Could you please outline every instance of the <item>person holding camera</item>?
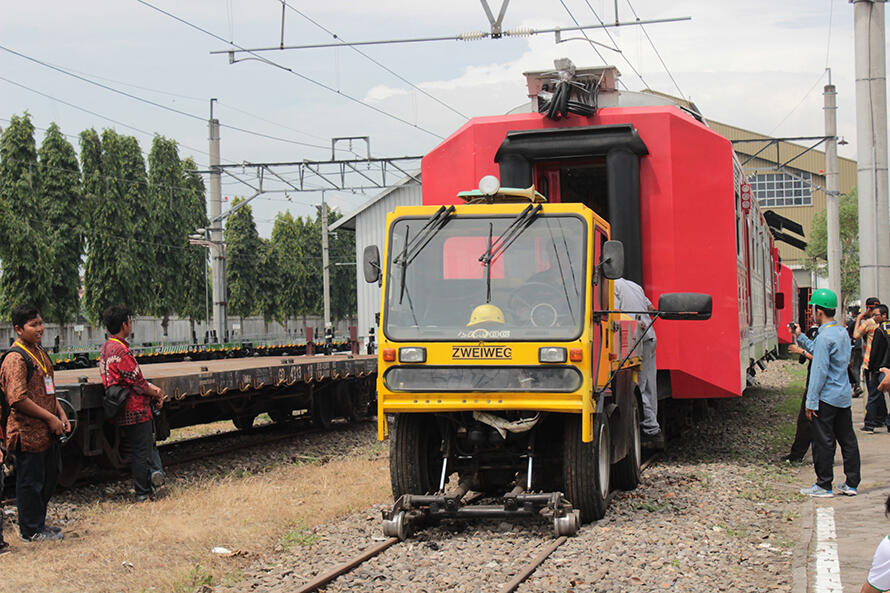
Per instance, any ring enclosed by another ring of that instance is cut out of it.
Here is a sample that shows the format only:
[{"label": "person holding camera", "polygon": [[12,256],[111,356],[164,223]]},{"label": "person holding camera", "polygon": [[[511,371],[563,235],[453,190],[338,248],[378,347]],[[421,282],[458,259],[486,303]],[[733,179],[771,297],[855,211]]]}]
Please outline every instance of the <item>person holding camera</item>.
[{"label": "person holding camera", "polygon": [[[812,435],[811,424],[806,415],[806,407],[807,391],[806,384],[802,396],[799,412],[797,419],[795,437],[788,454],[782,457],[782,461],[793,464],[801,463],[812,442]],[[806,383],[809,380],[813,356],[795,343],[788,346],[788,353],[800,355],[799,363],[807,362],[807,372]],[[807,331],[807,338],[814,339],[818,328],[814,327]],[[797,323],[789,323],[789,328],[793,334],[797,327]]]},{"label": "person holding camera", "polygon": [[[820,325],[814,341],[803,335],[799,327],[795,328],[798,344],[814,356],[807,386],[806,416],[813,424],[813,460],[817,481],[811,487],[800,489],[801,494],[817,497],[832,497],[835,490],[844,495],[855,496],[860,480],[860,455],[852,421],[852,393],[846,369],[850,358],[849,340],[846,330],[834,319],[838,302],[836,294],[829,289],[816,289],[807,304],[812,307],[813,319]],[[832,488],[834,459],[836,444],[841,445],[846,481]]]},{"label": "person holding camera", "polygon": [[890,343],[887,332],[888,328],[888,305],[879,304],[874,309],[872,320],[878,325],[873,331],[868,365],[866,374],[868,392],[864,422],[860,430],[873,434],[877,428],[885,425],[890,432],[890,421],[884,395],[879,386],[885,375],[881,371]]},{"label": "person holding camera", "polygon": [[104,387],[119,385],[130,391],[121,410],[113,420],[121,429],[125,441],[131,451],[131,469],[136,501],[141,502],[148,500],[165,482],[165,476],[155,441],[155,433],[152,408],[152,403],[159,408],[163,405],[163,394],[160,388],[146,381],[126,340],[131,335],[132,325],[130,312],[127,307],[120,305],[107,308],[102,317],[110,336],[101,349],[99,367]]}]

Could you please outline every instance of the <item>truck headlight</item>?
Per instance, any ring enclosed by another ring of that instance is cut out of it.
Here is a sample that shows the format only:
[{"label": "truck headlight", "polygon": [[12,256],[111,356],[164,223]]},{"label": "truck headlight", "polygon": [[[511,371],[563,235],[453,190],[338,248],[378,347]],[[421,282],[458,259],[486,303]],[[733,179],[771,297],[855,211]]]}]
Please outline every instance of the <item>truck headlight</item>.
[{"label": "truck headlight", "polygon": [[539,350],[539,362],[544,363],[565,363],[567,359],[567,350],[563,347],[541,347]]},{"label": "truck headlight", "polygon": [[403,347],[399,349],[399,362],[404,363],[421,363],[426,362],[427,358],[426,347]]}]

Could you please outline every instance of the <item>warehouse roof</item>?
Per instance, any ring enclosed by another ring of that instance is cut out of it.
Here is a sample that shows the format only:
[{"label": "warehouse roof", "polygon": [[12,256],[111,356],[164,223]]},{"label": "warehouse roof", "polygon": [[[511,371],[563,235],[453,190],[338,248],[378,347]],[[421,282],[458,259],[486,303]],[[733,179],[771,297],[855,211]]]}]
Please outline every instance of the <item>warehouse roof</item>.
[{"label": "warehouse roof", "polygon": [[367,201],[354,211],[338,220],[330,226],[329,231],[340,229],[355,231],[355,221],[358,215],[390,194],[397,189],[406,185],[412,182],[419,183],[420,177],[420,169],[414,171],[410,171],[408,176],[404,177]]}]

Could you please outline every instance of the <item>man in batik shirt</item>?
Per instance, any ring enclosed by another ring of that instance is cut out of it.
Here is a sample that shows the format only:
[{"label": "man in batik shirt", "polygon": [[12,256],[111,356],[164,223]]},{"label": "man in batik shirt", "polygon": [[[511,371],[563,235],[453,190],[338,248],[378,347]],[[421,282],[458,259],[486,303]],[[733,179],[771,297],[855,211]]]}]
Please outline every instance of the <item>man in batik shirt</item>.
[{"label": "man in batik shirt", "polygon": [[160,408],[163,404],[163,394],[161,389],[146,381],[127,342],[132,330],[130,312],[125,306],[117,305],[104,310],[103,319],[110,336],[101,349],[99,367],[104,386],[119,385],[127,389],[129,394],[116,418],[110,420],[120,426],[124,440],[131,452],[132,458],[131,470],[136,500],[140,502],[148,500],[165,481],[165,476],[156,444],[152,407],[152,401]]}]

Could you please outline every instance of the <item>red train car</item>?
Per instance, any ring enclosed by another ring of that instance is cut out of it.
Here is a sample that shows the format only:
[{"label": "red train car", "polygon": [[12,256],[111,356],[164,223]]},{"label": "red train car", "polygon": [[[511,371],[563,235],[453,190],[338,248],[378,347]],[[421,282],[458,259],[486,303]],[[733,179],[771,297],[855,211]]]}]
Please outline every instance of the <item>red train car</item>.
[{"label": "red train car", "polygon": [[[568,114],[557,121],[537,112],[473,118],[429,153],[422,161],[423,204],[458,204],[457,192],[475,187],[484,175],[497,175],[503,187],[535,187],[552,202],[582,202],[610,222],[613,237],[625,244],[625,277],[640,283],[654,303],[662,293],[686,291],[713,295],[713,313],[710,321],[693,324],[656,324],[659,397],[703,398],[740,396],[756,361],[769,356],[777,347],[775,251],[769,229],[752,195],[730,141],[710,129],[699,116],[653,95],[617,91],[614,86],[615,69],[585,70],[599,76],[599,108],[590,116]],[[528,73],[531,95],[540,87],[541,73]]]},{"label": "red train car", "polygon": [[787,324],[791,323],[801,324],[797,317],[799,304],[798,299],[798,286],[793,276],[793,272],[789,267],[782,264],[778,264],[778,287],[777,300],[782,306],[779,310],[779,318],[777,330],[778,340],[779,344],[787,345],[792,343],[792,334]]}]

